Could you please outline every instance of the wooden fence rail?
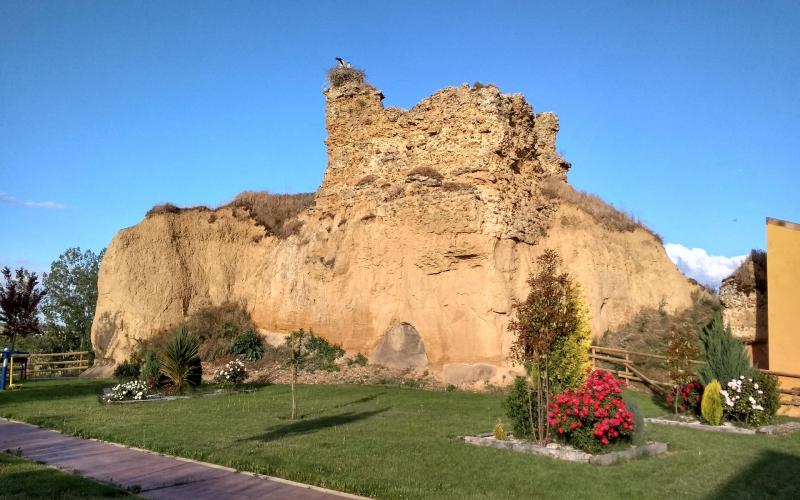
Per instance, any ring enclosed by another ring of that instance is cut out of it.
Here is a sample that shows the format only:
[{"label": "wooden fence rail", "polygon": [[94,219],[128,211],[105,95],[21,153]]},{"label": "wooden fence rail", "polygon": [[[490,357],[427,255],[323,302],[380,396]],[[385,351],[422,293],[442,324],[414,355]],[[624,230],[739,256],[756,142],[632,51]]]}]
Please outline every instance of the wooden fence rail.
[{"label": "wooden fence rail", "polygon": [[[637,366],[637,360],[657,361],[665,364],[667,357],[663,356],[620,349],[596,346],[590,346],[590,356],[593,367],[597,368],[599,362],[611,365],[601,367],[621,378],[631,381],[643,383],[657,392],[661,392],[673,386],[672,382],[654,380],[641,373],[641,366]],[[784,396],[790,396],[781,399],[781,404],[787,406],[800,406],[800,374],[795,374],[759,369],[760,372],[791,380],[792,388],[781,387],[777,390]],[[690,363],[697,365],[704,365],[703,361],[691,360]],[[793,386],[795,381],[797,385]]]},{"label": "wooden fence rail", "polygon": [[[90,351],[72,351],[74,352],[54,353],[37,353],[26,355],[14,355],[15,361],[15,378],[19,376],[18,380],[70,376],[77,376],[90,366]],[[27,363],[23,364],[24,359],[27,359]]]}]

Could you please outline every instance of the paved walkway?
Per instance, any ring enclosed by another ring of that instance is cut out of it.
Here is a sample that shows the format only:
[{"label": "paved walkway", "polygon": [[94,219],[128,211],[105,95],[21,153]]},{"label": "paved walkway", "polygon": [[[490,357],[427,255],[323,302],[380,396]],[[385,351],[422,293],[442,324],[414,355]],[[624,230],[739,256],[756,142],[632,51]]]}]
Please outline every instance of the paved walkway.
[{"label": "paved walkway", "polygon": [[141,496],[154,499],[246,499],[265,498],[270,499],[329,500],[360,497],[275,478],[238,473],[232,469],[185,459],[167,456],[114,444],[68,436],[55,431],[0,418],[0,451],[20,449],[24,457],[78,473],[88,478],[126,488],[139,488]]}]

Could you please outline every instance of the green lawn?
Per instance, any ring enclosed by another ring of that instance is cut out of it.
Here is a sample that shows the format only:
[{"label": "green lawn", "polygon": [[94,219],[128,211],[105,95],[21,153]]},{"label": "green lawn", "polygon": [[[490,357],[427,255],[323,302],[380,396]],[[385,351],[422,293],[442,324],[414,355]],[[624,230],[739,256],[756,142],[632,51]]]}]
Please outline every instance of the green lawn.
[{"label": "green lawn", "polygon": [[[381,386],[303,386],[299,388],[299,421],[288,421],[289,387],[268,385],[251,393],[132,405],[100,405],[95,396],[108,382],[67,380],[29,383],[22,390],[0,393],[0,415],[88,437],[93,437],[379,498],[528,498],[532,497],[643,498],[798,498],[800,494],[800,432],[787,438],[721,434],[649,425],[649,439],[669,442],[672,451],[668,456],[603,467],[563,462],[552,459],[466,445],[457,436],[488,431],[501,414],[501,395],[427,391]],[[648,417],[664,413],[644,396],[631,393]]]},{"label": "green lawn", "polygon": [[39,498],[56,499],[85,498],[97,498],[129,496],[126,492],[113,487],[100,484],[69,473],[62,472],[53,468],[9,455],[5,453],[0,453],[0,498],[7,499]]}]

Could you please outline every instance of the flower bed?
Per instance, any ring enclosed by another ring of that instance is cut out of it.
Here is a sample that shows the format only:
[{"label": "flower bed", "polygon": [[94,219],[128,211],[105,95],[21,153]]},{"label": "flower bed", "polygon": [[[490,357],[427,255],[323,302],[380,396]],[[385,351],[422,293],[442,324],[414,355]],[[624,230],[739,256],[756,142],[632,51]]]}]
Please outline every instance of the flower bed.
[{"label": "flower bed", "polygon": [[543,446],[521,440],[510,438],[506,440],[500,440],[489,434],[484,434],[477,436],[467,436],[463,438],[466,443],[478,446],[512,450],[516,452],[545,456],[566,461],[585,463],[604,466],[609,465],[623,461],[643,458],[665,454],[668,450],[667,443],[650,442],[637,446],[631,445],[630,447],[601,454],[593,454],[564,445],[553,443]]},{"label": "flower bed", "polygon": [[782,424],[766,425],[755,428],[750,428],[737,426],[730,422],[726,422],[718,426],[711,425],[694,418],[684,417],[675,418],[665,417],[660,418],[646,418],[645,421],[649,423],[682,427],[711,432],[720,432],[749,435],[762,434],[776,436],[780,436],[790,434],[794,432],[800,431],[800,422],[787,422]]}]

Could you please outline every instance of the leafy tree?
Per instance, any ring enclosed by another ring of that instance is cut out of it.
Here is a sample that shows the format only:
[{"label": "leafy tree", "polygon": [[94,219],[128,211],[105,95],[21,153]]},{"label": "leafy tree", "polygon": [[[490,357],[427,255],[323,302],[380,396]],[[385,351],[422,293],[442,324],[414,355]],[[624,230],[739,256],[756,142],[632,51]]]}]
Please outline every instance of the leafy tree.
[{"label": "leafy tree", "polygon": [[732,379],[742,376],[752,378],[753,372],[744,344],[733,336],[730,327],[725,327],[721,314],[717,313],[709,326],[705,327],[700,333],[700,340],[705,364],[700,366],[697,370],[697,375],[704,384],[708,384],[711,380],[716,379],[723,387]]},{"label": "leafy tree", "polygon": [[98,295],[97,284],[99,266],[105,251],[96,254],[90,250],[83,252],[78,248],[68,248],[57,260],[52,263],[50,272],[44,275],[43,281],[48,294],[41,308],[46,324],[46,335],[53,338],[49,342],[64,350],[78,349],[83,350],[91,350],[90,334]]},{"label": "leafy tree", "polygon": [[538,270],[530,276],[527,282],[530,288],[526,301],[514,303],[515,316],[509,324],[509,330],[515,337],[511,350],[511,356],[514,361],[525,366],[530,374],[532,383],[528,390],[536,389],[536,401],[529,395],[528,416],[534,439],[542,444],[549,439],[549,426],[546,415],[552,385],[556,385],[550,375],[550,365],[558,366],[561,373],[568,374],[573,370],[564,367],[581,364],[563,360],[553,361],[555,351],[567,357],[574,350],[567,339],[574,336],[578,338],[588,334],[585,318],[585,308],[582,307],[578,288],[568,273],[558,271],[562,261],[556,250],[547,249],[537,258]]},{"label": "leafy tree", "polygon": [[10,339],[10,347],[13,352],[17,337],[24,337],[41,331],[38,315],[39,304],[47,292],[39,287],[37,275],[28,271],[21,267],[13,274],[8,267],[4,267],[1,272],[5,284],[0,289],[0,322],[3,326],[3,335]]}]

